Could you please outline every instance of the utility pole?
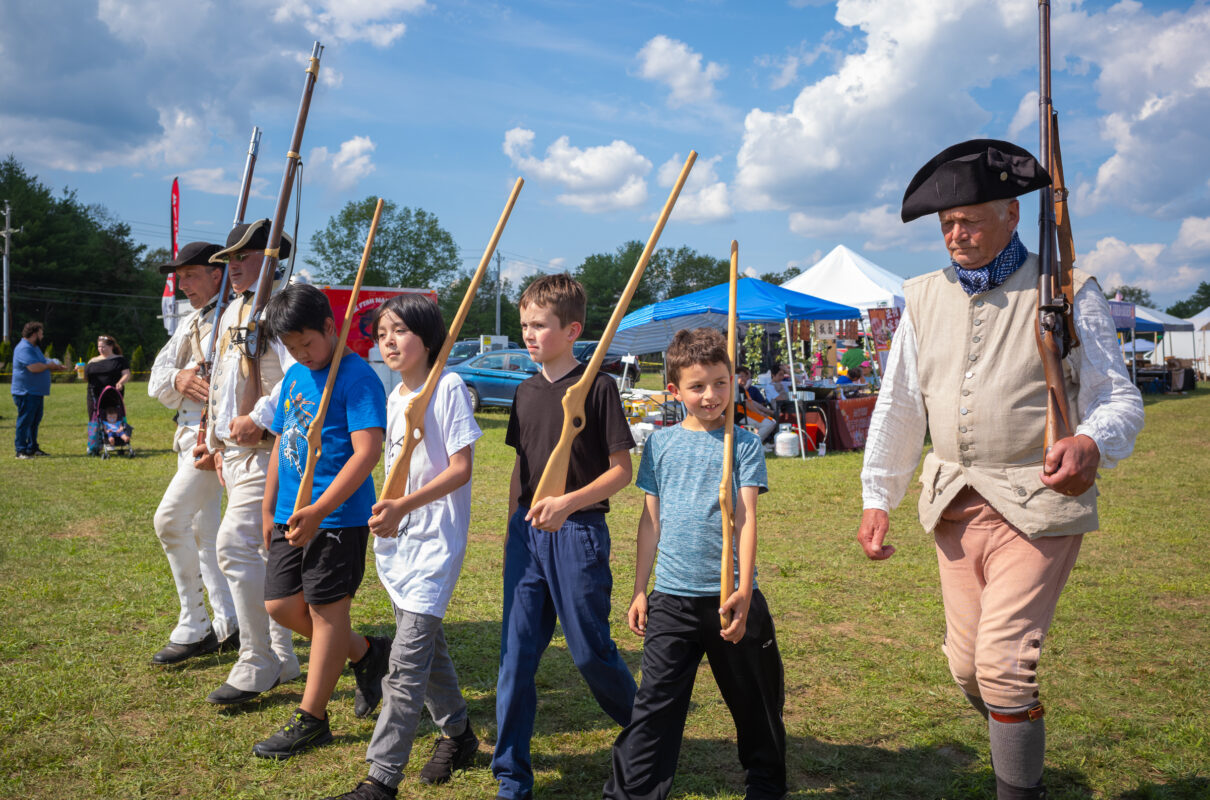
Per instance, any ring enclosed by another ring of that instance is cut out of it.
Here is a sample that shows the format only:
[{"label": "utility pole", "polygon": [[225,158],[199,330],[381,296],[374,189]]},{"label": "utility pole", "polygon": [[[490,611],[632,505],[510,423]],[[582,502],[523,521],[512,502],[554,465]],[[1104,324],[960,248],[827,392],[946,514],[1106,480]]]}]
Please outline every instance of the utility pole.
[{"label": "utility pole", "polygon": [[495,321],[495,326],[494,333],[500,336],[501,328],[501,312],[502,268],[501,270],[502,258],[501,254],[497,249],[496,256],[496,264],[497,268],[496,275]]},{"label": "utility pole", "polygon": [[5,212],[4,229],[0,233],[4,238],[3,271],[3,341],[8,344],[10,340],[10,244],[12,234],[23,232],[23,227],[15,230],[11,229],[11,207],[9,201],[5,199]]}]

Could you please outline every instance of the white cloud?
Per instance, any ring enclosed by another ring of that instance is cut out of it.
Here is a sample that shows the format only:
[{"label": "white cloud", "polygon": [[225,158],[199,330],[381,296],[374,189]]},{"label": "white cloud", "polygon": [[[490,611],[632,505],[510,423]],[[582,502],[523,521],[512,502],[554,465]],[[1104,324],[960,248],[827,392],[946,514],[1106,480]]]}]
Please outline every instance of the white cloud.
[{"label": "white cloud", "polygon": [[345,192],[350,190],[376,169],[372,161],[372,154],[376,146],[368,136],[356,136],[342,143],[336,154],[331,154],[326,147],[313,148],[305,165],[305,174],[328,186],[336,192]]},{"label": "white cloud", "polygon": [[1176,240],[1171,246],[1160,243],[1129,243],[1113,236],[1100,239],[1091,251],[1078,257],[1076,262],[1081,269],[1096,276],[1103,289],[1108,290],[1125,284],[1146,289],[1156,296],[1171,296],[1190,292],[1203,281],[1210,280],[1210,254],[1203,244],[1210,235],[1210,219],[1186,219],[1182,224]]},{"label": "white cloud", "polygon": [[406,33],[406,25],[396,20],[399,16],[424,10],[427,6],[426,0],[322,0],[316,3],[284,2],[276,9],[273,19],[278,22],[297,20],[313,35],[322,40],[342,42],[365,41],[378,48],[387,48]]},{"label": "white cloud", "polygon": [[[178,176],[183,187],[211,194],[228,196],[236,198],[240,188],[241,174],[227,175],[226,169],[221,167],[197,168],[180,172]],[[268,180],[262,177],[252,177],[251,197],[266,197],[265,190],[268,185]]]},{"label": "white cloud", "polygon": [[792,212],[789,217],[789,227],[792,232],[809,238],[840,239],[850,240],[856,237],[866,237],[859,247],[874,251],[897,249],[915,251],[934,249],[943,250],[939,227],[924,224],[904,225],[900,219],[898,206],[884,204],[876,207],[851,211],[838,217],[824,213],[812,214],[801,212]]},{"label": "white cloud", "polygon": [[[698,158],[688,176],[671,216],[679,221],[698,224],[722,221],[731,217],[732,211],[729,201],[727,184],[718,178],[716,168],[721,159],[722,155],[707,159]],[[659,186],[669,189],[673,186],[684,164],[684,159],[678,152],[658,168],[656,181]]]},{"label": "white cloud", "polygon": [[[1025,5],[1009,0],[960,0],[932,6],[923,14],[918,0],[839,0],[836,21],[865,35],[862,48],[846,55],[835,72],[802,89],[790,109],[769,111],[756,108],[747,114],[734,184],[737,206],[748,209],[793,209],[819,202],[840,210],[888,198],[871,192],[873,187],[905,185],[917,165],[964,133],[972,134],[992,116],[973,99],[972,91],[1001,75],[1017,73],[1034,59],[1033,31]],[[972,31],[994,29],[1003,35],[984,37],[971,35]]]},{"label": "white cloud", "polygon": [[1039,121],[1039,93],[1035,91],[1030,91],[1023,96],[1006,132],[1006,138],[1010,140],[1017,140],[1023,132],[1032,127],[1036,132]]},{"label": "white cloud", "polygon": [[1094,178],[1077,188],[1076,198],[1090,210],[1115,206],[1156,217],[1175,218],[1206,211],[1208,206],[1203,153],[1210,149],[1210,52],[1210,7],[1199,3],[1185,12],[1149,13],[1141,3],[1126,1],[1115,4],[1102,14],[1072,13],[1066,22],[1078,53],[1101,68],[1095,84],[1101,106],[1108,112],[1100,119],[1101,137],[1112,146],[1113,153],[1101,163]]},{"label": "white cloud", "polygon": [[710,61],[703,66],[703,57],[682,42],[659,34],[650,40],[638,51],[639,77],[666,85],[670,91],[667,102],[673,108],[689,105],[707,105],[714,102],[716,93],[715,82],[727,76],[727,67]]},{"label": "white cloud", "polygon": [[547,148],[545,158],[539,159],[531,154],[536,134],[530,130],[518,127],[506,132],[502,149],[515,166],[540,180],[561,184],[567,191],[556,198],[559,202],[592,213],[639,206],[647,199],[647,185],[644,177],[652,168],[652,163],[625,141],[615,140],[608,145],[582,149],[571,145],[568,136],[561,136]]}]

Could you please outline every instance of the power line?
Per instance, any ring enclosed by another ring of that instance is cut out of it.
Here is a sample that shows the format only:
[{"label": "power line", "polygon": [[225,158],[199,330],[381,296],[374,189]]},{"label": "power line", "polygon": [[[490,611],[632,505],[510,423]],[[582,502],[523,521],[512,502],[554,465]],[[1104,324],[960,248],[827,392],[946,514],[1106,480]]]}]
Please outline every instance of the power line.
[{"label": "power line", "polygon": [[42,291],[115,297],[142,299],[147,299],[157,301],[161,299],[161,295],[152,295],[106,292],[50,286],[36,286],[27,284],[15,283],[14,286],[33,291]]}]

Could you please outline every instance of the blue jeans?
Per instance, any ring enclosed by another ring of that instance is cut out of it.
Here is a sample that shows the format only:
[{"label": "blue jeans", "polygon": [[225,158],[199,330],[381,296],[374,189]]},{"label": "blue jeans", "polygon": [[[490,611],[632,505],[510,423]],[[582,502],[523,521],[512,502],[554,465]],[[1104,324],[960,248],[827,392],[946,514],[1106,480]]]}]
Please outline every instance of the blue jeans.
[{"label": "blue jeans", "polygon": [[13,399],[17,409],[17,417],[15,435],[15,448],[16,454],[32,454],[40,449],[37,440],[38,428],[43,416],[44,396],[29,394],[13,394]]},{"label": "blue jeans", "polygon": [[612,579],[609,563],[610,539],[603,513],[575,514],[555,533],[539,530],[523,520],[528,510],[522,506],[510,520],[504,562],[504,586],[500,662],[497,689],[497,737],[492,766],[501,797],[529,798],[534,782],[530,754],[537,700],[535,677],[541,656],[552,636],[557,618],[561,623],[570,654],[601,708],[621,726],[628,724],[637,686],[609,633]]}]

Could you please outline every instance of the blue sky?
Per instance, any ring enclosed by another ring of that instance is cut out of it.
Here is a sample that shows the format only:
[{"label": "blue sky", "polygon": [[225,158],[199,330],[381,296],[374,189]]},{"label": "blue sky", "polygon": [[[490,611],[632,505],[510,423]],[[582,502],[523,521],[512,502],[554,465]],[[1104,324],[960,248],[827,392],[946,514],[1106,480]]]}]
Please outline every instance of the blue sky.
[{"label": "blue sky", "polygon": [[[182,177],[182,241],[225,238],[251,125],[265,128],[252,215],[271,214],[312,40],[327,46],[303,146],[302,246],[347,201],[375,194],[435,213],[474,266],[517,174],[528,181],[501,243],[509,276],[574,267],[586,256],[646,236],[689,149],[701,155],[661,243],[725,256],[732,237],[740,242],[741,266],[760,272],[806,267],[840,243],[907,277],[947,263],[935,218],[902,225],[897,213],[904,186],[919,166],[949,143],[980,136],[1010,139],[1037,151],[1037,4],[1023,0],[800,0],[645,2],[473,2],[458,0],[190,0],[110,0],[53,3],[7,0],[0,8],[0,145],[53,187],[72,186],[84,202],[103,204],[149,245],[166,245],[171,177]],[[1054,2],[1054,97],[1060,116],[1079,263],[1109,284],[1143,285],[1162,307],[1189,295],[1210,273],[1210,47],[1210,9],[1205,2]],[[1023,201],[1022,238],[1036,247],[1036,201]]]}]

